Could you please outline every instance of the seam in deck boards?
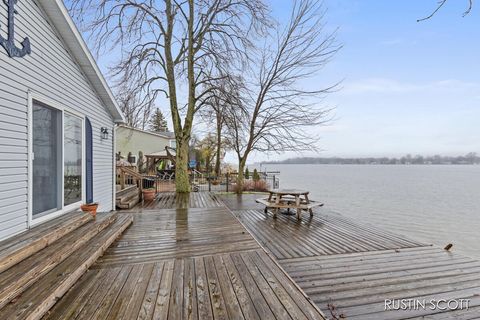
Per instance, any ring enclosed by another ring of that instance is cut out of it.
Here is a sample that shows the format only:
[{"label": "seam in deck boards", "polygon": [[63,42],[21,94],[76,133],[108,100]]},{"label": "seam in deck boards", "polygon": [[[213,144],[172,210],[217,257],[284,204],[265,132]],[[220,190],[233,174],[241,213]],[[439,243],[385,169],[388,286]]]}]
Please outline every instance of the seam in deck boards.
[{"label": "seam in deck boards", "polygon": [[[181,199],[179,204],[162,197],[159,201],[177,209],[158,209],[158,202],[149,204],[149,208],[140,210],[138,214],[133,213],[135,219],[134,223],[97,263],[52,309],[46,319],[135,319],[323,319],[322,313],[285,272],[273,257],[266,252],[231,212],[215,195],[205,193],[193,195],[190,200]],[[185,209],[191,205],[197,208]]]},{"label": "seam in deck boards", "polygon": [[[325,209],[316,210],[314,217],[311,221],[298,222],[295,217],[280,215],[275,221],[271,216],[263,214],[263,209],[247,201],[254,202],[254,197],[246,197],[240,201],[228,198],[224,201],[255,238],[275,257],[286,272],[323,311],[330,317],[329,305],[335,307],[336,317],[342,315],[349,319],[480,319],[480,261],[396,235],[360,225],[341,216],[329,214]],[[384,311],[384,299],[404,299],[402,298],[428,299],[471,299],[469,310],[444,311],[436,310]],[[348,239],[352,241],[362,241],[362,245],[339,246],[340,242]],[[380,245],[374,242],[377,236],[380,241]]]}]

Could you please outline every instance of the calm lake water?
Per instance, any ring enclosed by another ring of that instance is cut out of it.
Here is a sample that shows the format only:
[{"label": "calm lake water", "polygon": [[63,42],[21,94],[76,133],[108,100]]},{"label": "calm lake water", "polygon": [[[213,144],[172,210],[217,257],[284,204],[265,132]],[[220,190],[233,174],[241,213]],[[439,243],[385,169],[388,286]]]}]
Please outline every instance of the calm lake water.
[{"label": "calm lake water", "polygon": [[280,171],[280,187],[307,189],[311,191],[311,198],[325,203],[326,208],[365,223],[373,224],[385,229],[408,236],[414,239],[443,246],[450,242],[454,244],[453,250],[480,258],[480,165],[472,166],[432,166],[343,165],[264,165],[261,170]]}]

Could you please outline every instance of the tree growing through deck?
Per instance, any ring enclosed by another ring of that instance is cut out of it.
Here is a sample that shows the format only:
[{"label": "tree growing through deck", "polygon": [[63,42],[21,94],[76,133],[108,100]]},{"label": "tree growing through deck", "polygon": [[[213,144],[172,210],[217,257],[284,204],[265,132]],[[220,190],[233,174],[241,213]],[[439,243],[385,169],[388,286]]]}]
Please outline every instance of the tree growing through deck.
[{"label": "tree growing through deck", "polygon": [[251,55],[247,71],[243,72],[242,79],[233,94],[237,94],[237,108],[232,108],[227,120],[228,135],[238,159],[237,191],[242,192],[243,188],[245,167],[249,156],[253,151],[272,152],[315,150],[318,137],[310,130],[331,120],[331,108],[321,106],[322,98],[334,89],[336,85],[324,88],[312,84],[312,89],[303,88],[301,83],[315,74],[330,61],[341,46],[336,43],[335,32],[326,32],[323,20],[325,12],[320,1],[310,0],[301,0],[294,3],[290,18],[283,31],[276,30],[267,38],[259,53]]},{"label": "tree growing through deck", "polygon": [[107,50],[111,52],[120,48],[121,54],[113,70],[113,75],[119,82],[128,84],[129,90],[142,97],[143,101],[155,101],[160,95],[168,99],[176,141],[176,192],[190,192],[188,171],[188,154],[194,116],[214,92],[215,86],[207,85],[221,79],[223,74],[222,69],[234,61],[244,60],[253,44],[251,40],[256,32],[261,32],[269,23],[267,6],[260,0],[160,0],[156,1],[138,0],[70,0],[70,11],[81,25],[87,26],[98,52]]}]

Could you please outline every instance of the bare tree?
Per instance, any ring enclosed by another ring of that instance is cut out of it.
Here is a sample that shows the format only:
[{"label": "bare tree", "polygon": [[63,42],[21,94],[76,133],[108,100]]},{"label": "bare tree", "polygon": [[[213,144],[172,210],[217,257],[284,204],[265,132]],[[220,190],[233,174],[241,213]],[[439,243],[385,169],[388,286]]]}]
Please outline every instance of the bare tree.
[{"label": "bare tree", "polygon": [[154,101],[143,99],[139,97],[137,93],[127,90],[122,86],[116,87],[117,95],[117,100],[122,111],[125,117],[127,125],[135,128],[139,128],[145,130],[148,124],[151,114]]},{"label": "bare tree", "polygon": [[195,143],[195,148],[199,156],[196,160],[200,165],[203,161],[205,165],[205,170],[208,175],[212,172],[212,163],[216,155],[215,153],[216,147],[216,137],[212,134],[207,134],[204,138],[200,140]]},{"label": "bare tree", "polygon": [[[267,8],[261,0],[71,0],[71,11],[78,21],[87,25],[98,52],[108,49],[121,48],[122,55],[113,70],[115,76],[128,83],[135,92],[142,92],[141,96],[150,101],[155,101],[159,95],[166,97],[169,101],[177,148],[176,157],[176,192],[190,192],[188,172],[188,152],[194,116],[213,92],[206,85],[221,78],[222,68],[232,61],[242,60],[251,46],[252,33],[260,31],[268,24]],[[94,17],[86,22],[87,17]]]},{"label": "bare tree", "polygon": [[238,108],[229,110],[228,124],[230,139],[238,158],[238,173],[237,190],[241,192],[243,185],[245,165],[250,154],[255,151],[274,152],[315,150],[318,137],[308,130],[330,120],[331,108],[319,107],[325,94],[332,91],[336,85],[327,88],[303,89],[301,83],[317,73],[335,54],[340,48],[335,39],[335,32],[326,32],[323,22],[324,11],[319,1],[311,0],[295,1],[290,19],[282,33],[278,32],[269,39],[261,51],[251,64],[249,72],[244,73],[243,85],[238,84]]},{"label": "bare tree", "polygon": [[[237,101],[238,97],[238,93],[236,87],[241,83],[235,77],[232,70],[229,75],[226,75],[222,80],[214,84],[213,93],[208,101],[206,101],[206,108],[203,109],[201,113],[201,118],[208,127],[214,129],[215,145],[215,161],[214,172],[218,178],[221,173],[221,163],[222,155],[230,145],[228,137],[223,135],[229,114],[234,113],[242,105]],[[212,132],[210,129],[209,134]]]},{"label": "bare tree", "polygon": [[[449,1],[447,0],[439,0],[438,3],[437,7],[433,10],[431,14],[423,18],[417,20],[417,22],[419,22],[430,19],[431,18]],[[473,0],[467,0],[468,2],[468,6],[466,10],[464,11],[463,16],[464,17],[470,13],[472,9],[473,5]]]},{"label": "bare tree", "polygon": [[[217,177],[220,175],[221,159],[222,148],[224,144],[223,143],[222,133],[224,128],[226,111],[225,109],[227,105],[223,103],[221,97],[217,95],[211,98],[207,104],[208,108],[205,108],[201,114],[201,118],[209,128],[214,128],[215,152],[214,151],[215,160],[215,164],[214,171]],[[213,130],[209,130],[209,136]]]}]

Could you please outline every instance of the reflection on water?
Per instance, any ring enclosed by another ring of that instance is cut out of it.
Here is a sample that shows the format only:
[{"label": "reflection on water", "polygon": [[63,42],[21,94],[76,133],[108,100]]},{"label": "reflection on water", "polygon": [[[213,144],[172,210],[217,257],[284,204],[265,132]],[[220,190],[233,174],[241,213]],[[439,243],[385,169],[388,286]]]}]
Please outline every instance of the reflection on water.
[{"label": "reflection on water", "polygon": [[443,246],[450,242],[454,244],[453,250],[480,258],[480,194],[480,166],[417,166],[357,165],[264,165],[261,170],[279,170],[281,187],[288,188],[303,188],[311,190],[311,198],[325,202],[326,208],[365,223],[373,224],[392,231],[406,235],[414,239]]}]

